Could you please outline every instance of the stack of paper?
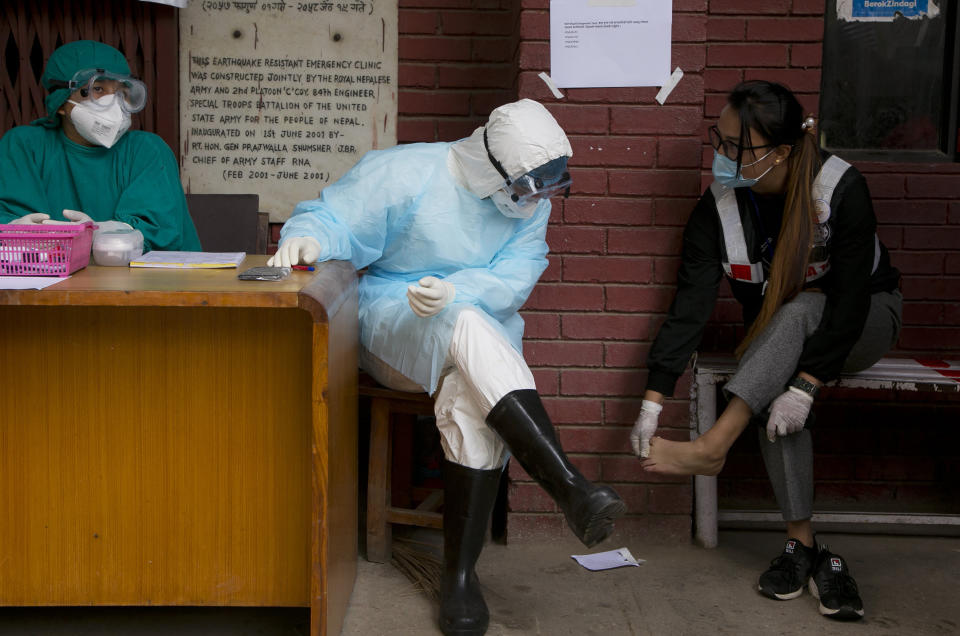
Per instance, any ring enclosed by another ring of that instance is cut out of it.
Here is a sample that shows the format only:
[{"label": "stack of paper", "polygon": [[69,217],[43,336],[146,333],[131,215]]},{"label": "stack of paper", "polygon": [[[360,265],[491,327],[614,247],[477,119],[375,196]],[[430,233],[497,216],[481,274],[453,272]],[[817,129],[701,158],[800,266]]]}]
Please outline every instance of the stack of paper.
[{"label": "stack of paper", "polygon": [[168,268],[235,268],[245,259],[245,252],[228,252],[220,253],[180,251],[151,251],[131,261],[129,267]]},{"label": "stack of paper", "polygon": [[5,276],[0,276],[0,289],[21,290],[39,290],[66,280],[71,277],[49,277],[31,276],[19,277],[13,276],[9,277]]}]

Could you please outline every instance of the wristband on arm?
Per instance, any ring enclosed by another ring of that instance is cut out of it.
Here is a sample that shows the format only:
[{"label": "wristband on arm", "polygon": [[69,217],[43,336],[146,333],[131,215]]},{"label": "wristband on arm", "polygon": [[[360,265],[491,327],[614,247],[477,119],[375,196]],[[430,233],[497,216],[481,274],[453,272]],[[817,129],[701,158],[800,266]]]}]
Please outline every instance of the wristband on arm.
[{"label": "wristband on arm", "polygon": [[798,375],[790,382],[789,387],[795,388],[809,395],[811,398],[815,398],[819,390],[819,387],[813,383],[805,379]]}]

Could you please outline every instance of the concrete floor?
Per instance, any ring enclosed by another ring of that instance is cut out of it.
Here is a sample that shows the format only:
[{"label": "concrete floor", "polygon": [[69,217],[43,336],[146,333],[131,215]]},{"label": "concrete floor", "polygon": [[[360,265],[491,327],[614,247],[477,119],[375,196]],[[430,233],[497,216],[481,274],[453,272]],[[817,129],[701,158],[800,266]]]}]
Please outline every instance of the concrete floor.
[{"label": "concrete floor", "polygon": [[[635,558],[647,560],[643,565],[599,572],[584,570],[568,556],[585,552],[575,540],[549,545],[488,545],[477,568],[491,612],[490,636],[530,634],[558,635],[669,635],[736,634],[742,636],[780,634],[940,635],[960,633],[960,539],[849,535],[819,535],[834,551],[846,557],[864,599],[866,618],[856,623],[839,623],[820,616],[815,598],[806,593],[791,601],[773,601],[756,593],[756,578],[783,547],[781,534],[772,532],[721,531],[719,547],[712,551],[693,546],[645,545],[642,540],[616,541],[616,537],[596,550],[628,547]],[[435,625],[435,608],[393,567],[362,562],[343,634],[350,636],[440,634]]]},{"label": "concrete floor", "polygon": [[[816,602],[808,593],[793,601],[779,602],[761,597],[755,590],[756,577],[781,548],[782,538],[775,532],[723,531],[718,549],[706,550],[693,546],[664,546],[637,540],[612,540],[596,550],[628,547],[635,557],[647,560],[639,567],[589,573],[568,556],[585,552],[574,539],[550,544],[487,545],[477,569],[492,613],[490,636],[530,634],[557,635],[660,635],[679,636],[709,634],[765,635],[774,634],[934,635],[960,633],[960,539],[850,535],[820,535],[835,551],[847,557],[865,603],[866,618],[856,623],[837,623],[819,616]],[[0,609],[0,634],[22,636],[234,636],[300,636],[306,634],[306,615],[302,610],[173,608],[123,609],[72,608],[55,610]],[[437,635],[435,606],[390,564],[371,564],[361,558],[358,577],[343,631],[344,636]]]}]

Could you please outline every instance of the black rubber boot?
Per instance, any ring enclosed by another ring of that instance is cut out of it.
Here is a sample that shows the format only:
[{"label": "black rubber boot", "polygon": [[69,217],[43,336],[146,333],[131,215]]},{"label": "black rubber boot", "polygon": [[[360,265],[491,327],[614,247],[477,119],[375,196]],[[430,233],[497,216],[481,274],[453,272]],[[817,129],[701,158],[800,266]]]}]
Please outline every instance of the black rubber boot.
[{"label": "black rubber boot", "polygon": [[611,487],[593,485],[570,463],[558,441],[552,424],[536,390],[516,390],[503,397],[491,410],[486,419],[487,424],[498,433],[519,463],[550,495],[563,511],[570,528],[588,548],[602,541],[612,533],[614,519],[626,512],[625,504]]},{"label": "black rubber boot", "polygon": [[440,629],[445,636],[481,636],[486,633],[489,622],[489,612],[483,597],[474,568],[482,549],[503,469],[483,470],[469,468],[444,460],[444,508],[443,513],[444,561],[440,603]]}]

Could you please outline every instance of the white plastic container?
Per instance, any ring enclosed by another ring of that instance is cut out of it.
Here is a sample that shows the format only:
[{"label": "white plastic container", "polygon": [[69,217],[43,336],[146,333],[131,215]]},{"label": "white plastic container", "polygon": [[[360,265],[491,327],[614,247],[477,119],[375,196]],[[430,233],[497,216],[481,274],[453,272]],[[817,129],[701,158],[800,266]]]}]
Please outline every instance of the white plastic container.
[{"label": "white plastic container", "polygon": [[98,265],[105,266],[128,266],[130,261],[141,256],[143,252],[143,236],[140,231],[130,228],[99,232],[94,235],[92,250],[94,262]]}]

